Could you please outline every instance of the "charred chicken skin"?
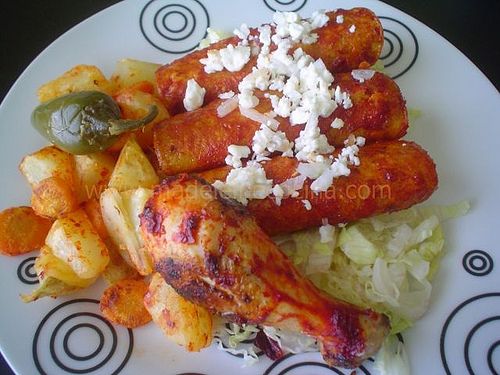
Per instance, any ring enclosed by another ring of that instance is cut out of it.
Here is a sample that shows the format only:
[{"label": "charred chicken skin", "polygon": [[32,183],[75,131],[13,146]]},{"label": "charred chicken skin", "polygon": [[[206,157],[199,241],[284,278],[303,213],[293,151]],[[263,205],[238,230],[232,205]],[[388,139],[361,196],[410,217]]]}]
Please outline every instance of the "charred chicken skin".
[{"label": "charred chicken skin", "polygon": [[141,229],[145,244],[152,257],[156,271],[182,296],[236,323],[260,324],[304,333],[317,339],[324,359],[329,365],[353,368],[358,366],[367,358],[377,352],[389,331],[388,317],[370,310],[364,310],[326,295],[299,273],[289,259],[257,224],[244,206],[222,195],[202,179],[184,174],[165,180],[156,188],[153,196],[147,203],[141,218]]}]

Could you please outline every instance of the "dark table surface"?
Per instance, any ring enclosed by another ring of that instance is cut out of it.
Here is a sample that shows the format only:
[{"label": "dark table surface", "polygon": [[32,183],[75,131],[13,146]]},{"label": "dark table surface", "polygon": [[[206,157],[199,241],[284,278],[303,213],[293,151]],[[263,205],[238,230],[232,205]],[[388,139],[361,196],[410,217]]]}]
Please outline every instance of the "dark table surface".
[{"label": "dark table surface", "polygon": [[[4,98],[11,86],[29,63],[46,47],[55,39],[73,26],[95,13],[117,2],[116,0],[90,0],[80,1],[58,0],[35,1],[30,0],[3,1],[0,17],[2,28],[0,35],[0,46],[2,56],[0,60],[0,101]],[[413,16],[429,26],[447,39],[477,65],[500,91],[500,32],[497,28],[500,24],[500,0],[386,0],[385,2],[394,6]],[[1,356],[0,359],[0,375],[13,374]]]}]

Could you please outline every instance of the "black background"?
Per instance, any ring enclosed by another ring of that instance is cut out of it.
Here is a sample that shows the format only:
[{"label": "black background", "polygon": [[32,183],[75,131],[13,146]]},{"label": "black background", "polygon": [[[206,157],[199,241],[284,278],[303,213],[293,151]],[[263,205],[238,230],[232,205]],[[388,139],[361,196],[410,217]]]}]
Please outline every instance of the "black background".
[{"label": "black background", "polygon": [[[117,2],[116,0],[88,0],[82,1],[60,0],[17,0],[2,2],[0,13],[0,100],[2,100],[12,85],[28,64],[51,42],[70,28],[93,14]],[[396,7],[420,20],[443,36],[458,48],[476,64],[498,89],[500,89],[500,0],[386,0],[385,2]],[[13,374],[0,356],[0,375]],[[26,353],[26,360],[31,360],[31,353]]]}]

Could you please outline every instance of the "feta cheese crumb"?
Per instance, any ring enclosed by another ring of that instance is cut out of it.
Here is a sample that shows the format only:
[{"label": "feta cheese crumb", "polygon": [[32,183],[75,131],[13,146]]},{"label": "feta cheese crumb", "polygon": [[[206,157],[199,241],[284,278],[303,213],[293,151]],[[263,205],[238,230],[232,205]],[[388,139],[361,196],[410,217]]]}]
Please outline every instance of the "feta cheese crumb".
[{"label": "feta cheese crumb", "polygon": [[354,33],[356,31],[356,27],[355,25],[351,25],[349,29],[350,34],[351,33]]},{"label": "feta cheese crumb", "polygon": [[309,200],[303,200],[301,201],[306,209],[306,210],[310,211],[312,208],[312,206]]},{"label": "feta cheese crumb", "polygon": [[344,126],[344,122],[343,120],[339,118],[335,118],[332,122],[331,125],[332,128],[336,129],[340,129]]},{"label": "feta cheese crumb", "polygon": [[221,99],[229,99],[231,98],[236,94],[232,91],[228,91],[223,93],[222,93],[217,96]]},{"label": "feta cheese crumb", "polygon": [[224,70],[225,69],[231,72],[235,72],[241,70],[246,64],[250,60],[251,48],[247,46],[240,45],[236,46],[230,44],[226,47],[219,50],[209,50],[207,53],[207,58],[203,58],[199,60],[204,66],[204,71],[208,74]]},{"label": "feta cheese crumb", "polygon": [[234,168],[238,168],[242,167],[242,164],[241,159],[243,158],[247,158],[250,154],[250,148],[247,146],[234,145],[230,145],[229,147],[228,145],[228,152],[229,154],[225,159],[226,164],[233,167]]},{"label": "feta cheese crumb", "polygon": [[344,21],[344,17],[343,15],[340,15],[336,16],[336,23],[338,24],[342,24]]},{"label": "feta cheese crumb", "polygon": [[271,194],[273,189],[272,180],[267,179],[264,169],[260,164],[253,162],[244,167],[233,169],[229,172],[225,182],[218,180],[211,184],[216,188],[231,198],[236,200],[244,205],[247,205],[250,199],[264,199]]},{"label": "feta cheese crumb", "polygon": [[242,40],[247,40],[247,39],[250,34],[250,30],[247,24],[243,23],[240,27],[239,29],[235,29],[233,33],[237,36]]},{"label": "feta cheese crumb", "polygon": [[184,106],[187,111],[192,111],[199,108],[203,105],[204,97],[206,90],[199,85],[194,79],[188,80],[185,95],[183,102]]},{"label": "feta cheese crumb", "polygon": [[278,184],[277,184],[273,186],[272,192],[275,197],[275,199],[276,205],[280,206],[281,204],[281,202],[285,194],[285,192],[282,187]]},{"label": "feta cheese crumb", "polygon": [[356,69],[351,72],[352,77],[362,83],[366,80],[368,80],[372,78],[374,76],[375,72],[374,70],[368,69]]},{"label": "feta cheese crumb", "polygon": [[281,131],[277,131],[273,128],[271,124],[266,124],[262,123],[259,131],[257,131],[254,135],[252,142],[252,149],[255,154],[267,156],[268,155],[275,152],[281,152],[285,156],[292,156],[292,150],[293,144],[286,138],[286,134]]},{"label": "feta cheese crumb", "polygon": [[225,69],[231,72],[235,72],[241,70],[250,59],[250,47],[246,46],[238,46],[228,45],[227,47],[222,49],[219,51],[222,63]]}]

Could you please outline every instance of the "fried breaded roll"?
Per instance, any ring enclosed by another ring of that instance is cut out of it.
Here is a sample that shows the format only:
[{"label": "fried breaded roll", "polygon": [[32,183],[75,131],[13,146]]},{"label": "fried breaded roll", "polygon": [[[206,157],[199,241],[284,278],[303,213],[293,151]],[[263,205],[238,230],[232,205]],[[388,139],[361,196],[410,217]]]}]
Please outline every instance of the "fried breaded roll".
[{"label": "fried breaded roll", "polygon": [[[360,166],[351,168],[350,176],[337,177],[327,191],[316,194],[311,190],[311,180],[306,180],[297,198],[288,197],[282,200],[279,206],[272,196],[262,200],[251,200],[248,204],[248,208],[264,231],[270,235],[286,233],[322,225],[322,219],[327,219],[331,225],[349,222],[379,214],[408,208],[427,199],[437,187],[438,179],[435,164],[426,151],[413,142],[403,141],[386,141],[363,146],[359,152]],[[298,162],[295,158],[276,157],[264,165],[267,178],[272,179],[275,185],[295,176]],[[223,167],[198,174],[212,184],[216,179],[224,181],[231,168]],[[303,200],[309,201],[311,205],[310,211],[306,208]]]},{"label": "fried breaded roll", "polygon": [[[300,48],[315,59],[321,58],[330,72],[345,72],[361,67],[365,68],[374,64],[379,57],[383,44],[383,30],[379,20],[373,12],[365,8],[354,8],[350,10],[341,9],[327,13],[330,21],[324,26],[313,31],[319,35],[317,42],[310,44],[298,44],[293,48]],[[218,94],[232,90],[236,91],[240,80],[251,72],[252,67],[257,59],[253,57],[240,71],[230,72],[226,70],[209,74],[204,71],[204,67],[199,60],[207,57],[207,50],[226,48],[229,44],[237,45],[239,40],[236,36],[221,41],[199,51],[195,51],[160,68],[156,74],[159,93],[171,115],[185,111],[183,104],[188,79],[195,79],[199,85],[206,89],[205,104],[217,98]],[[338,15],[343,17],[343,23],[336,22]],[[258,31],[251,28],[251,35],[257,35]],[[348,31],[354,24],[355,32]]]},{"label": "fried breaded roll", "polygon": [[263,231],[244,207],[220,194],[212,187],[202,180],[184,174],[166,179],[156,188],[153,196],[147,203],[141,218],[141,231],[147,248],[153,257],[156,271],[183,297],[237,324],[257,324],[272,326],[305,334],[317,339],[324,359],[330,366],[357,367],[367,358],[377,352],[389,331],[388,317],[373,311],[359,308],[328,296],[317,288],[304,276],[299,273],[291,261]]},{"label": "fried breaded roll", "polygon": [[[260,123],[242,115],[238,108],[221,118],[216,112],[222,100],[218,99],[206,106],[194,111],[180,114],[159,124],[154,131],[154,145],[161,172],[165,175],[206,170],[225,165],[224,160],[228,152],[228,146],[232,144],[251,146],[254,134],[260,128]],[[363,82],[354,79],[350,73],[336,74],[334,84],[350,95],[353,106],[347,109],[340,105],[328,118],[319,117],[319,126],[322,133],[326,135],[329,143],[335,146],[341,146],[350,134],[366,137],[367,142],[390,139],[398,139],[406,133],[408,126],[407,112],[404,99],[397,85],[393,80],[381,73],[375,73],[372,78]],[[284,132],[290,141],[296,140],[304,125],[291,126],[289,118],[276,117],[280,124],[279,129]],[[260,104],[255,109],[263,114],[272,110],[271,102],[260,94]],[[337,118],[343,121],[343,125],[340,129],[332,128],[332,121]]]}]

